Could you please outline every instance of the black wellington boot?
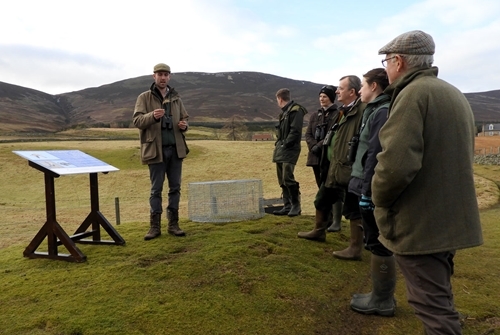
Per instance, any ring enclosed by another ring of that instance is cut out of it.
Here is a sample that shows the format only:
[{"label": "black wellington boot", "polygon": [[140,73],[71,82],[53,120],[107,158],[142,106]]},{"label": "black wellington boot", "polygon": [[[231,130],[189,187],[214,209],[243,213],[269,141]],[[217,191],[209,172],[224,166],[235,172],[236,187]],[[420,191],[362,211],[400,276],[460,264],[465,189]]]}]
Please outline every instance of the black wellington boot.
[{"label": "black wellington boot", "polygon": [[289,217],[297,216],[301,214],[300,192],[299,187],[299,183],[296,183],[296,184],[290,187],[289,188],[290,197],[291,201],[291,208],[288,214]]},{"label": "black wellington boot", "polygon": [[353,310],[359,313],[366,314],[375,314],[383,316],[394,316],[396,305],[394,295],[396,280],[395,261],[394,256],[379,256],[372,254],[371,259],[372,292],[365,294],[355,294],[352,299],[350,305]]},{"label": "black wellington boot", "polygon": [[273,211],[273,214],[279,216],[286,215],[290,212],[291,206],[290,196],[288,188],[286,186],[282,186],[282,191],[284,207],[280,210]]},{"label": "black wellington boot", "polygon": [[327,229],[327,232],[337,232],[341,230],[341,222],[343,205],[342,201],[338,200],[332,207],[332,214],[333,220],[331,224]]}]

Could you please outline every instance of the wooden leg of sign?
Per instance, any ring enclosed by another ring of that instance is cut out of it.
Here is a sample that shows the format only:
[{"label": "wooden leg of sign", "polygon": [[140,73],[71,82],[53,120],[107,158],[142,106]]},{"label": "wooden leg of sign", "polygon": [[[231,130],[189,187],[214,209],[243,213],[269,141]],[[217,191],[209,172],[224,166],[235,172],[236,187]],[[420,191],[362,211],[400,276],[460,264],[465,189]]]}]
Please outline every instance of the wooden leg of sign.
[{"label": "wooden leg of sign", "polygon": [[[98,182],[97,173],[90,173],[90,189],[91,211],[87,217],[71,237],[72,240],[80,243],[95,244],[108,244],[121,245],[125,244],[125,241],[113,227],[100,211],[99,208]],[[113,241],[101,239],[100,226],[109,234]],[[83,239],[92,235],[92,239]],[[91,231],[86,231],[90,226],[92,226]]]},{"label": "wooden leg of sign", "polygon": [[[86,256],[82,253],[71,239],[58,223],[56,219],[55,200],[54,177],[46,173],[45,176],[46,203],[46,211],[47,221],[35,236],[23,253],[24,256],[30,258],[44,258],[62,260],[74,262],[82,262],[86,261]],[[48,244],[48,252],[36,252],[36,250],[47,236]],[[64,245],[71,254],[62,254],[58,253],[58,245]]]}]

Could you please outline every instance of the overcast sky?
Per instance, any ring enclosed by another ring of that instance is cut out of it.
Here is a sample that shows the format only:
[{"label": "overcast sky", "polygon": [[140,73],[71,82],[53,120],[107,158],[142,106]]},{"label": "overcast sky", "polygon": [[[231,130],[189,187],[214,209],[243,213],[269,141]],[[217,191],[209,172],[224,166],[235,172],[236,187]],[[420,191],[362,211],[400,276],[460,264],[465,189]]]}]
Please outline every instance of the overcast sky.
[{"label": "overcast sky", "polygon": [[52,94],[64,93],[107,84],[152,73],[154,64],[164,62],[170,65],[173,72],[211,72],[257,71],[294,79],[336,85],[341,76],[351,74],[360,76],[373,68],[381,66],[378,50],[396,36],[406,31],[420,29],[432,35],[436,44],[435,65],[439,67],[439,76],[457,87],[465,93],[500,90],[500,0],[416,0],[396,1],[374,0],[343,1],[329,0],[173,0],[123,1],[99,0],[76,1],[38,0],[26,0],[3,3],[0,15],[0,81],[31,88]]}]

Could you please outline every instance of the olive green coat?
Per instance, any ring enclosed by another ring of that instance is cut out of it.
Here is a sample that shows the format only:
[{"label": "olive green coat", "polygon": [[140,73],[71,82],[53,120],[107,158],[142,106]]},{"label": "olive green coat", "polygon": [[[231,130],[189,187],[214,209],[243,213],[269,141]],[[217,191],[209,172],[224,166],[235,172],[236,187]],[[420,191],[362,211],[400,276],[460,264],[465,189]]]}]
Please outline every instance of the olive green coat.
[{"label": "olive green coat", "polygon": [[[352,162],[348,161],[347,157],[349,149],[349,142],[354,135],[358,133],[360,127],[364,109],[366,108],[366,104],[362,103],[359,97],[352,106],[348,110],[344,111],[344,115],[338,124],[337,130],[331,142],[328,151],[331,154],[329,158],[330,160],[326,179],[325,186],[331,188],[338,187],[347,188],[352,172]],[[323,154],[323,160],[327,155]]]},{"label": "olive green coat", "polygon": [[387,248],[397,254],[406,255],[428,254],[455,250],[479,245],[483,242],[473,176],[473,161],[475,136],[474,117],[468,101],[460,91],[448,83],[437,78],[438,69],[434,67],[429,69],[419,69],[411,71],[391,84],[384,92],[392,97],[388,120],[381,129],[379,134],[382,150],[377,156],[378,162],[372,182],[372,199],[375,205],[375,216],[381,235],[379,239]]},{"label": "olive green coat", "polygon": [[273,154],[273,162],[278,163],[287,163],[296,164],[300,155],[303,121],[304,115],[308,113],[304,107],[292,101],[284,106],[279,116],[279,122],[276,133],[277,137]]},{"label": "olive green coat", "polygon": [[188,149],[185,141],[184,132],[186,131],[181,131],[177,125],[180,120],[187,121],[189,116],[178,93],[174,89],[169,87],[171,93],[164,101],[160,93],[156,88],[154,82],[149,91],[140,94],[136,101],[133,117],[133,123],[139,129],[141,146],[140,151],[142,164],[148,164],[159,163],[163,161],[162,138],[161,120],[155,120],[152,112],[156,109],[164,108],[163,103],[171,102],[171,110],[174,134],[177,152],[179,158],[185,158],[188,152]]}]

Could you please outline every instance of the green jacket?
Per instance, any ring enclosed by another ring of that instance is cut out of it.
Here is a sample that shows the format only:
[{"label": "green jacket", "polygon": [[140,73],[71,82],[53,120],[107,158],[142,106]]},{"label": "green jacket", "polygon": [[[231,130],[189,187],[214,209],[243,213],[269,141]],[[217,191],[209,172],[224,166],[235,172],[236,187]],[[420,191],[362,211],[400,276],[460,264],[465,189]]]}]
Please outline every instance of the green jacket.
[{"label": "green jacket", "polygon": [[329,155],[329,165],[325,183],[325,186],[331,188],[338,187],[347,188],[351,176],[352,168],[352,163],[348,161],[347,157],[349,149],[349,145],[348,143],[359,130],[364,110],[366,105],[358,98],[355,102],[349,109],[345,111],[341,119],[338,123],[338,127],[331,141],[329,146],[326,150],[330,155],[323,154],[323,159]]},{"label": "green jacket", "polygon": [[[390,103],[390,96],[385,94],[381,94],[372,101],[368,103],[363,113],[362,125],[361,126],[362,130],[359,136],[359,142],[356,154],[355,162],[353,163],[351,176],[364,180],[366,180],[366,189],[371,190],[370,186],[373,175],[373,169],[376,164],[376,156],[380,150],[379,146],[378,133],[380,125],[376,122],[379,118],[384,120],[381,123],[386,121],[387,117],[386,115],[378,115],[379,111],[382,110],[386,111]],[[366,193],[366,190],[362,193],[371,197],[371,191]],[[366,171],[368,167],[371,171]]]},{"label": "green jacket", "polygon": [[473,165],[475,134],[474,117],[470,106],[464,95],[455,87],[437,77],[438,69],[433,67],[412,70],[391,84],[385,91],[392,99],[388,119],[381,129],[379,134],[382,150],[377,156],[378,162],[372,182],[372,199],[375,205],[375,217],[381,234],[379,240],[390,250],[397,254],[406,255],[428,254],[454,250],[476,246],[483,243],[480,221],[473,176]]},{"label": "green jacket", "polygon": [[273,154],[273,162],[278,163],[287,163],[296,164],[300,155],[303,121],[304,115],[308,113],[304,107],[292,101],[282,108],[282,111],[279,116],[279,123],[277,127],[277,137]]},{"label": "green jacket", "polygon": [[163,162],[162,137],[161,120],[155,120],[152,112],[156,109],[164,108],[163,103],[171,103],[171,110],[173,126],[177,152],[179,158],[185,158],[188,152],[184,134],[185,131],[181,131],[177,125],[180,120],[187,121],[189,117],[180,97],[178,93],[173,88],[169,87],[170,93],[164,101],[159,91],[153,83],[149,91],[144,92],[139,95],[136,102],[133,117],[133,122],[136,127],[139,128],[141,149],[140,147],[142,165]]}]

